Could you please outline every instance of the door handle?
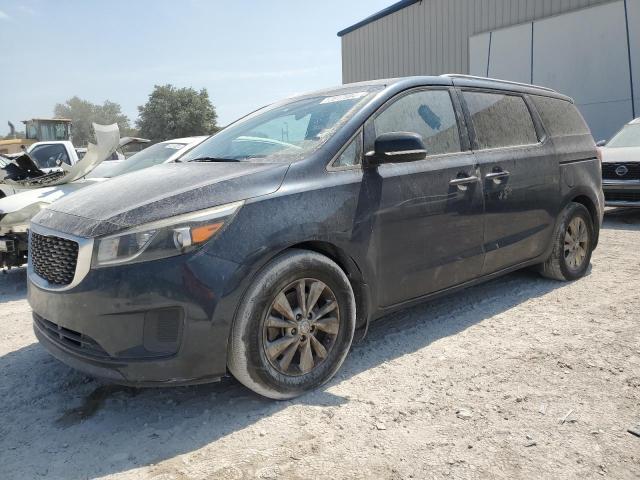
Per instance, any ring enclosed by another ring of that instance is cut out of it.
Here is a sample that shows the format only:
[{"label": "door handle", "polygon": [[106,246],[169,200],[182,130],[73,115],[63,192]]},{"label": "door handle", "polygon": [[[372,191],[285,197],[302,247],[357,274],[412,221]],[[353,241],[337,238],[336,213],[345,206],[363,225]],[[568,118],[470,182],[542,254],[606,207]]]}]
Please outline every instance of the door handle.
[{"label": "door handle", "polygon": [[450,180],[449,184],[452,186],[456,186],[463,191],[467,189],[467,185],[478,182],[479,178],[474,175],[472,176],[461,176]]},{"label": "door handle", "polygon": [[499,170],[501,171],[496,171],[489,173],[485,175],[485,179],[490,180],[492,180],[497,183],[502,179],[506,178],[510,176],[510,172],[509,172],[505,170]]},{"label": "door handle", "polygon": [[450,180],[449,184],[453,186],[467,185],[468,184],[474,183],[478,181],[478,177],[476,176],[467,176],[463,177],[458,177],[451,180]]}]

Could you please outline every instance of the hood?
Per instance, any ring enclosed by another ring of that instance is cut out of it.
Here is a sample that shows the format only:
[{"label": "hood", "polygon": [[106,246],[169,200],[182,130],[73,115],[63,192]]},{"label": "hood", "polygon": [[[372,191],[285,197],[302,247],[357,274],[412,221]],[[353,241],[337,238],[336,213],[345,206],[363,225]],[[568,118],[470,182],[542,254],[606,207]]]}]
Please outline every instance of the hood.
[{"label": "hood", "polygon": [[33,218],[34,223],[63,232],[83,237],[92,237],[104,235],[146,223],[215,206],[273,193],[280,187],[289,165],[280,163],[234,162],[206,163],[195,162],[191,163],[169,163],[127,174],[79,191],[57,202]]},{"label": "hood", "polygon": [[32,189],[69,183],[77,180],[85,176],[113,154],[117,149],[132,143],[145,143],[149,140],[132,137],[120,138],[118,124],[106,125],[93,124],[96,138],[96,144],[89,144],[85,156],[72,167],[62,163],[61,170],[48,173],[40,170],[28,153],[22,155],[0,170],[0,181],[10,184]]},{"label": "hood", "polygon": [[603,162],[613,163],[640,162],[640,147],[605,147],[601,149]]}]

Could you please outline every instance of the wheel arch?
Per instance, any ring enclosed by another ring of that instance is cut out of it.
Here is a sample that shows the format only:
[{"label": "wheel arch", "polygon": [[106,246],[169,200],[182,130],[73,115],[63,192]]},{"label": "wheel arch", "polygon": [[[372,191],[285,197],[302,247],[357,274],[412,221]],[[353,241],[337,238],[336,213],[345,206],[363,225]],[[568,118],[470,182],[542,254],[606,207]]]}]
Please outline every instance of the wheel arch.
[{"label": "wheel arch", "polygon": [[579,194],[575,196],[569,201],[583,205],[589,212],[591,217],[594,230],[595,239],[594,244],[594,250],[598,243],[600,226],[598,210],[595,203],[588,195],[584,194]]},{"label": "wheel arch", "polygon": [[345,273],[352,287],[356,303],[356,329],[364,328],[366,329],[370,315],[370,296],[369,285],[366,283],[363,272],[357,262],[344,250],[332,243],[324,241],[314,240],[310,240],[291,245],[277,254],[279,255],[291,249],[299,249],[312,251],[325,256],[335,262]]}]

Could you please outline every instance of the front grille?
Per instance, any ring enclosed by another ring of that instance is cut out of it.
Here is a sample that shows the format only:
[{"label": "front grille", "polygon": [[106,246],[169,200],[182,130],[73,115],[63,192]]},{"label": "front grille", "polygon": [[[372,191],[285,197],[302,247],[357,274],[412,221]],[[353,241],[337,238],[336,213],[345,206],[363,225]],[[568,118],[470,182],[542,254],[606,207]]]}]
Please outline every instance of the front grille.
[{"label": "front grille", "polygon": [[79,247],[77,243],[71,240],[53,236],[46,236],[31,232],[30,252],[33,269],[40,277],[55,285],[68,285],[72,282],[75,275]]},{"label": "front grille", "polygon": [[[640,162],[631,162],[627,163],[602,163],[602,171],[603,179],[618,180],[640,180]],[[619,172],[625,174],[620,175],[615,171],[620,168]],[[626,168],[626,174],[624,172]]]},{"label": "front grille", "polygon": [[632,202],[640,202],[640,191],[635,192],[633,191],[605,191],[605,201],[607,202],[611,201]]},{"label": "front grille", "polygon": [[71,350],[81,354],[103,359],[107,359],[111,358],[107,352],[94,340],[86,335],[66,328],[49,321],[34,313],[34,320],[44,334],[53,342],[64,346]]}]

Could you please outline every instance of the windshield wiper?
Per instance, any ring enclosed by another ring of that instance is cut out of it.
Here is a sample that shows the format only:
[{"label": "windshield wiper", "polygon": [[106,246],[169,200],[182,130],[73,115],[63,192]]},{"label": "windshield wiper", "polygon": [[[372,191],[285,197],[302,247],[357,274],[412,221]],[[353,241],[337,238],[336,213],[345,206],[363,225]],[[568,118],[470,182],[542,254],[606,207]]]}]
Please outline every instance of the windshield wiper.
[{"label": "windshield wiper", "polygon": [[231,158],[217,157],[212,157],[205,156],[201,157],[198,157],[187,161],[190,162],[235,162],[239,161],[239,160]]}]

